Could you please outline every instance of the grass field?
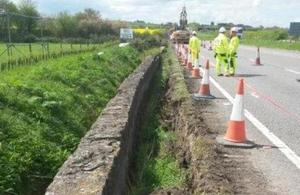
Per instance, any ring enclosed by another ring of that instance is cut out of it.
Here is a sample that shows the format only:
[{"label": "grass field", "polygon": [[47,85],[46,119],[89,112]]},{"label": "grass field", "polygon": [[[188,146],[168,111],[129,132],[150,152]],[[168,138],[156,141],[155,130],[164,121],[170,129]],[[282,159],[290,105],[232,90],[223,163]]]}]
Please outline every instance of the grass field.
[{"label": "grass field", "polygon": [[[264,29],[266,30],[249,31],[245,31],[241,40],[241,44],[256,46],[263,47],[274,48],[292,50],[296,50],[300,51],[300,40],[289,40],[290,37],[288,35],[287,30],[281,29]],[[212,40],[216,37],[218,33],[216,32],[201,32],[200,31],[199,36],[201,40]]]},{"label": "grass field", "polygon": [[[43,46],[42,43],[32,43],[31,46],[31,54],[30,51],[30,44],[28,43],[15,43],[17,44],[12,44],[15,46],[11,47],[12,54],[11,52],[11,58],[12,60],[24,57],[29,57],[30,55],[34,56],[43,55],[43,51],[46,54],[48,51],[46,45]],[[49,52],[52,53],[59,53],[62,51],[66,51],[83,50],[96,45],[90,44],[71,44],[63,43],[65,44],[55,43],[49,43]],[[0,63],[8,62],[9,58],[7,50],[7,45],[3,43],[0,43],[0,54],[2,54],[0,57]]]},{"label": "grass field", "polygon": [[107,103],[115,94],[119,85],[140,63],[141,53],[132,47],[120,48],[115,45],[102,50],[106,55],[98,56],[91,52],[82,54],[71,55],[38,63],[34,66],[25,66],[6,72],[0,73],[0,194],[32,194],[36,195],[42,194],[59,168],[67,158],[75,149],[81,138],[85,134]]}]

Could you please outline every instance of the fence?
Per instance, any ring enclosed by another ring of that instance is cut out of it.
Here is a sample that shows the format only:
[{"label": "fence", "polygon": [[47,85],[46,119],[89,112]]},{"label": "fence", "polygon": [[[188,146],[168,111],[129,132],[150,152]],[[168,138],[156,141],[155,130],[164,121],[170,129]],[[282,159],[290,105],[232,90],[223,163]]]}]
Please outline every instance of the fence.
[{"label": "fence", "polygon": [[8,43],[6,44],[0,44],[0,71],[9,70],[19,66],[25,65],[29,65],[38,62],[42,60],[46,60],[70,54],[74,54],[89,51],[95,50],[98,46],[95,44],[78,44],[56,43],[19,43],[21,44],[15,43]]}]

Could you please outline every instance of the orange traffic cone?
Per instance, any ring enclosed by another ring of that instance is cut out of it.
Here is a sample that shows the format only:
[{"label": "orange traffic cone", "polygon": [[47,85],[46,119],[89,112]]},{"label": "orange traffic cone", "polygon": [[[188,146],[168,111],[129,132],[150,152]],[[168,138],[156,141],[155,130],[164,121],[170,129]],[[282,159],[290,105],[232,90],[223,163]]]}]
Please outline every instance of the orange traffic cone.
[{"label": "orange traffic cone", "polygon": [[187,66],[188,65],[189,57],[189,52],[188,48],[185,48],[185,54],[184,58],[185,56],[184,61],[184,65]]},{"label": "orange traffic cone", "polygon": [[237,89],[237,94],[236,94],[233,107],[229,123],[228,124],[228,128],[226,134],[224,138],[225,140],[238,143],[242,143],[246,141],[245,123],[244,118],[244,107],[243,103],[244,91],[244,80],[240,78]]},{"label": "orange traffic cone", "polygon": [[244,113],[244,101],[243,103],[244,95],[244,80],[240,79],[238,83],[236,95],[234,101],[232,112],[230,117],[230,121],[228,123],[228,128],[226,133],[224,137],[218,137],[217,140],[220,143],[226,146],[250,148],[255,146],[255,144],[254,143],[247,140],[246,135]]},{"label": "orange traffic cone", "polygon": [[260,49],[258,46],[257,51],[257,56],[255,61],[255,65],[262,65],[260,59]]},{"label": "orange traffic cone", "polygon": [[197,100],[204,99],[214,99],[215,97],[210,94],[209,77],[209,60],[207,60],[206,63],[206,65],[203,71],[203,78],[201,82],[200,88],[198,93],[193,94],[193,99]]},{"label": "orange traffic cone", "polygon": [[201,78],[199,64],[198,65],[198,60],[197,58],[194,62],[194,67],[192,71],[192,75],[191,78],[193,78],[197,79]]},{"label": "orange traffic cone", "polygon": [[193,69],[192,62],[192,57],[190,53],[188,55],[188,60],[187,67],[186,68],[191,71]]},{"label": "orange traffic cone", "polygon": [[209,45],[209,50],[212,51],[212,42],[210,40]]}]

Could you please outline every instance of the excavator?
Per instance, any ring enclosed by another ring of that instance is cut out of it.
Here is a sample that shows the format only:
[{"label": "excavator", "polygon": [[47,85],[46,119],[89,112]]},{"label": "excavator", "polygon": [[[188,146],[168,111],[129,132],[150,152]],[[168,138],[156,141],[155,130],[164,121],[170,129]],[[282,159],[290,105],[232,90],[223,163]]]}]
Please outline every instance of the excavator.
[{"label": "excavator", "polygon": [[188,20],[187,19],[187,14],[186,7],[184,6],[181,11],[180,16],[179,26],[176,26],[175,28],[175,32],[173,28],[173,31],[170,37],[170,38],[173,42],[174,43],[184,44],[188,44],[190,36],[190,32],[187,29]]}]

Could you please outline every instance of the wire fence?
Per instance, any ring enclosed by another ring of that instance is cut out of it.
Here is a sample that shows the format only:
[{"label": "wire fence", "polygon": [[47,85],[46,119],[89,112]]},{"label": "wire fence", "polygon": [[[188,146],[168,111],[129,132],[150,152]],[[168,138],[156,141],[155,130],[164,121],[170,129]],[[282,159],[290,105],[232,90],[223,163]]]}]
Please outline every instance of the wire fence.
[{"label": "wire fence", "polygon": [[66,55],[75,54],[90,51],[92,51],[96,49],[98,45],[94,44],[80,44],[58,43],[8,43],[6,44],[0,44],[0,71],[10,70],[23,65],[30,65],[38,62],[44,60],[52,59],[60,57]]},{"label": "wire fence", "polygon": [[[92,44],[88,41],[84,43],[66,43],[62,40],[57,43],[58,38],[56,38],[55,43],[50,43],[46,40],[51,36],[49,29],[51,29],[49,23],[54,19],[39,17],[29,16],[17,13],[7,12],[3,9],[0,8],[0,71],[10,70],[16,67],[24,65],[30,65],[38,62],[42,60],[46,60],[59,57],[70,54],[74,54],[84,52],[95,50],[97,48],[97,44]],[[31,38],[39,42],[31,42]],[[28,42],[30,43],[23,43]]]}]

